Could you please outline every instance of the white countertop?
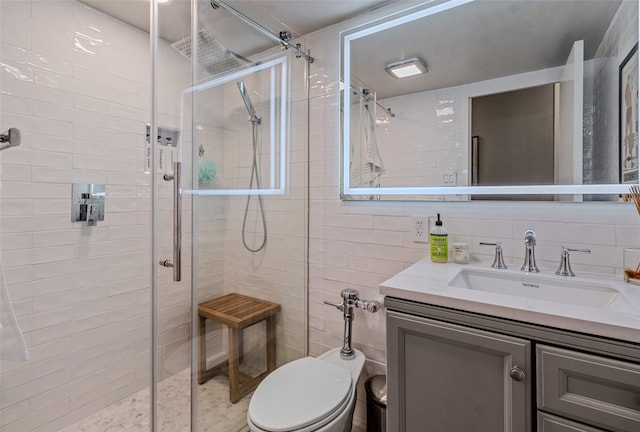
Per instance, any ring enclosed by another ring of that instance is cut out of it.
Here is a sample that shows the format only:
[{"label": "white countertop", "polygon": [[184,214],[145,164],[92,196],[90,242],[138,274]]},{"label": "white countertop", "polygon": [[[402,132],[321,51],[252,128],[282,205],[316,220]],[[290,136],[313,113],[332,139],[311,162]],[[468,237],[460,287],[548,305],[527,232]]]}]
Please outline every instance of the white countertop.
[{"label": "white countertop", "polygon": [[[637,343],[640,343],[640,286],[626,283],[622,280],[622,276],[616,276],[589,274],[572,277],[572,281],[601,282],[615,288],[632,306],[625,311],[578,306],[570,304],[474,290],[449,286],[449,282],[464,268],[488,270],[498,272],[509,272],[526,279],[528,274],[516,269],[499,270],[490,268],[490,263],[473,261],[469,264],[441,263],[432,263],[429,259],[425,258],[382,283],[379,290],[382,295],[461,310],[537,324]],[[541,274],[547,277],[568,279],[564,277],[555,275],[555,269],[540,268]]]}]

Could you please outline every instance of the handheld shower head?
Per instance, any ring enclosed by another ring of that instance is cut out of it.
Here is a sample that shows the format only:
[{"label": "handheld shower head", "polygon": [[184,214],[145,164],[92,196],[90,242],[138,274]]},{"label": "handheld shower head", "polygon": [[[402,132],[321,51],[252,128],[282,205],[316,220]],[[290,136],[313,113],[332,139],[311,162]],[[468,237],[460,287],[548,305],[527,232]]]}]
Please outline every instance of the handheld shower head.
[{"label": "handheld shower head", "polygon": [[256,113],[248,93],[245,85],[243,81],[238,81],[237,83],[240,93],[245,105],[250,117],[250,121],[254,123],[260,124],[261,119]]}]

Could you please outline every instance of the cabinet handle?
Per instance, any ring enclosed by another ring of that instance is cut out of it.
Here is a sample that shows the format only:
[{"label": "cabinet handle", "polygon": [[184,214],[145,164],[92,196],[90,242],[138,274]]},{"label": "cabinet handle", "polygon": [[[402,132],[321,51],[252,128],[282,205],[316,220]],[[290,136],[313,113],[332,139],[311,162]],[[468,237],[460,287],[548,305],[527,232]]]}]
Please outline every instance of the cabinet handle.
[{"label": "cabinet handle", "polygon": [[519,382],[524,380],[525,378],[525,373],[522,369],[517,366],[513,366],[510,371],[509,373],[511,378],[514,380]]}]

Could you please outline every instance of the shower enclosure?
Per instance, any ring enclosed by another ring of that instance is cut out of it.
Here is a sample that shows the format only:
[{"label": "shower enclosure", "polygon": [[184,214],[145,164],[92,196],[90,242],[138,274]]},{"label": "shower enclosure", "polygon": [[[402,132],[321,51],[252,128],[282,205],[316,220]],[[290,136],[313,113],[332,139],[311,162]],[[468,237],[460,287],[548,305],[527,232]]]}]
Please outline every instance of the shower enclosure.
[{"label": "shower enclosure", "polygon": [[[0,285],[2,308],[0,338],[0,428],[3,432],[70,431],[97,425],[128,431],[244,430],[249,396],[232,405],[226,376],[221,375],[200,386],[197,382],[197,303],[234,292],[280,304],[276,321],[277,365],[307,354],[308,136],[307,61],[273,43],[257,52],[241,52],[237,41],[245,35],[264,36],[224,7],[213,8],[209,1],[174,0],[173,4],[186,12],[187,22],[163,4],[119,1],[132,11],[143,6],[152,24],[148,33],[91,7],[91,1],[1,0],[0,5],[0,132],[20,130],[21,144],[0,151]],[[265,323],[259,323],[244,330],[243,373],[258,374],[265,364]],[[207,364],[226,362],[228,341],[224,326],[206,321]],[[72,204],[90,209],[100,197],[104,200],[104,220],[72,222]],[[72,194],[73,185],[104,185],[104,193]],[[20,337],[24,338],[25,353],[20,350]]]}]

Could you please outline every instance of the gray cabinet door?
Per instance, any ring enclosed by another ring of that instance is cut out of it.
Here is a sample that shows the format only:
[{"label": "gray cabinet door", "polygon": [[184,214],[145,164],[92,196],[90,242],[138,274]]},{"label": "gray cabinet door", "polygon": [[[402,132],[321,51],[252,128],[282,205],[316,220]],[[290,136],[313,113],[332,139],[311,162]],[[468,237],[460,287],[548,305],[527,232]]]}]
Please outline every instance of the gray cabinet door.
[{"label": "gray cabinet door", "polygon": [[521,339],[396,312],[387,311],[388,367],[388,430],[414,432],[531,432],[531,350],[529,341]]}]

